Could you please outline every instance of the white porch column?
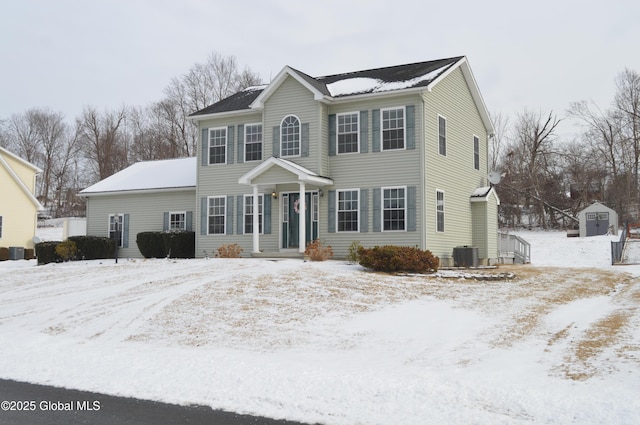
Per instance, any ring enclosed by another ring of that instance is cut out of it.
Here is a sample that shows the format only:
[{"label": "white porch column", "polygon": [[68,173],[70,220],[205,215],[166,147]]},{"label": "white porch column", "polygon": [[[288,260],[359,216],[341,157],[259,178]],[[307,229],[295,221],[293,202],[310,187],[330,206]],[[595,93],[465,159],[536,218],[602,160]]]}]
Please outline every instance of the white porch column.
[{"label": "white porch column", "polygon": [[302,181],[299,182],[300,190],[300,195],[298,208],[299,212],[299,252],[304,254],[306,247],[306,200],[305,183]]},{"label": "white porch column", "polygon": [[253,246],[252,253],[260,253],[259,246],[259,201],[258,186],[253,184],[253,214],[252,218],[253,222]]}]

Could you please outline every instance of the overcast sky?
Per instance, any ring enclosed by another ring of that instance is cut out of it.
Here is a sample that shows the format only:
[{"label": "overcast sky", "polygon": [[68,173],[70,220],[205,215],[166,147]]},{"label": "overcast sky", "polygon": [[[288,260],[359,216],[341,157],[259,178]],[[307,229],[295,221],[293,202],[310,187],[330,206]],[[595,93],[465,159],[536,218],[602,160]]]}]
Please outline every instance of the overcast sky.
[{"label": "overcast sky", "polygon": [[571,101],[591,100],[606,110],[615,92],[614,78],[626,67],[640,72],[640,1],[632,0],[593,1],[543,0],[522,2],[515,0],[456,1],[406,0],[232,0],[0,0],[0,120],[33,107],[46,107],[63,113],[71,123],[87,104],[102,110],[124,105],[145,106],[160,99],[171,78],[182,75],[197,62],[204,62],[211,51],[234,56],[242,67],[248,66],[267,82],[287,64],[313,76],[317,76],[463,55],[467,56],[489,111],[512,116],[526,108],[546,113],[552,110],[562,117]]}]

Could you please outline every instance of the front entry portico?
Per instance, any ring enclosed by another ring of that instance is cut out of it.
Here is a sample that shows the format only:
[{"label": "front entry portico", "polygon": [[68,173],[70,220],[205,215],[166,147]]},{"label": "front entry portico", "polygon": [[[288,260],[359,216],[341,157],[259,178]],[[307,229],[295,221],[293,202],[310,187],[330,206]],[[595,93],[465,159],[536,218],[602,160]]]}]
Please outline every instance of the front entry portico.
[{"label": "front entry portico", "polygon": [[301,240],[300,235],[300,220],[305,220],[305,246],[310,242],[318,238],[318,213],[319,191],[314,191],[305,193],[305,209],[301,208],[300,192],[294,192],[280,193],[280,197],[282,205],[281,210],[281,249],[299,249]]},{"label": "front entry portico", "polygon": [[[253,186],[253,211],[259,211],[258,203],[260,188],[272,190],[280,200],[282,204],[282,212],[280,216],[282,231],[280,245],[281,249],[296,249],[300,253],[304,253],[307,243],[318,237],[317,213],[319,197],[318,192],[321,187],[333,185],[333,180],[319,175],[293,162],[279,158],[271,157],[241,177],[238,183]],[[258,214],[253,214],[253,241],[252,254],[260,254],[260,238],[258,220]],[[293,184],[299,186],[297,191],[290,190],[278,195],[278,187],[288,187]]]}]

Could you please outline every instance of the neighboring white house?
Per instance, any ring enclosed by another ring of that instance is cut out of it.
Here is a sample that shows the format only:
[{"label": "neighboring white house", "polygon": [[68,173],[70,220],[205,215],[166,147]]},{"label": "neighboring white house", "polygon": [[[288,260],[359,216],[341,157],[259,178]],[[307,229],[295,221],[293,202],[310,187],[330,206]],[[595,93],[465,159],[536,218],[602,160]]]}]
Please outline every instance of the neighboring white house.
[{"label": "neighboring white house", "polygon": [[599,235],[604,235],[611,231],[614,235],[618,233],[618,214],[612,209],[598,202],[594,202],[593,204],[585,208],[578,213],[580,237],[594,236]]},{"label": "neighboring white house", "polygon": [[176,230],[193,230],[193,213],[196,203],[195,193],[196,183],[196,157],[178,159],[141,162],[135,164],[81,191],[80,196],[86,197],[87,235],[93,236],[112,237],[119,231],[119,255],[129,257],[142,257],[136,243],[136,233],[151,231]]},{"label": "neighboring white house", "polygon": [[[87,197],[88,234],[107,236],[120,221],[123,226],[122,246],[130,256],[140,255],[131,245],[138,231],[167,229],[167,212],[170,224],[178,210],[196,234],[196,257],[201,257],[226,244],[239,244],[248,256],[300,256],[309,242],[319,238],[324,245],[331,245],[337,258],[344,257],[354,240],[366,247],[385,244],[412,246],[430,250],[447,266],[457,246],[477,246],[481,264],[494,263],[498,259],[497,206],[500,201],[488,183],[488,143],[495,130],[466,57],[462,56],[314,78],[287,65],[268,85],[248,88],[190,115],[199,128],[198,159],[179,160],[181,171],[162,171],[171,161],[162,164],[140,163],[80,192]],[[189,181],[176,187],[169,182],[179,178],[188,166]],[[164,181],[148,188],[149,176],[162,177]]]}]

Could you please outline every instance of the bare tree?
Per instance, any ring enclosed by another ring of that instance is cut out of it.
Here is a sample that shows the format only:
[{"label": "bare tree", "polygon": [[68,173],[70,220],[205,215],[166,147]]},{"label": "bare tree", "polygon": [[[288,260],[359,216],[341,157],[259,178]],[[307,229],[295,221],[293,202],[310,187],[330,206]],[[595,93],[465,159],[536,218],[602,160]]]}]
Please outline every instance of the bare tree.
[{"label": "bare tree", "polygon": [[259,76],[246,67],[241,73],[236,60],[233,56],[226,57],[214,52],[210,54],[205,63],[197,63],[184,75],[178,78],[173,78],[164,91],[165,98],[151,106],[151,112],[166,123],[161,126],[162,136],[168,140],[175,150],[179,148],[180,154],[175,156],[191,156],[195,154],[194,150],[197,143],[197,126],[187,119],[189,115],[233,94],[240,90],[260,83]]},{"label": "bare tree", "polygon": [[126,143],[122,128],[126,117],[127,110],[124,106],[117,110],[107,111],[100,113],[92,106],[86,106],[77,122],[78,128],[78,139],[85,156],[89,160],[96,179],[101,180],[128,166],[128,155]]},{"label": "bare tree", "polygon": [[626,144],[630,148],[628,152],[631,156],[632,161],[633,187],[636,197],[639,186],[640,152],[640,75],[632,70],[626,69],[616,77],[616,87],[617,89],[614,100],[614,113],[621,123],[621,131]]},{"label": "bare tree", "polygon": [[37,138],[42,159],[43,174],[40,180],[41,186],[40,195],[44,205],[51,208],[51,203],[55,201],[55,196],[52,192],[54,170],[62,163],[66,161],[65,155],[67,152],[66,147],[70,144],[67,124],[65,123],[63,114],[54,112],[47,110],[36,110],[32,116],[33,124],[36,129]]},{"label": "bare tree", "polygon": [[567,114],[580,120],[584,126],[583,140],[593,153],[593,157],[598,159],[604,174],[604,188],[599,200],[604,201],[617,210],[619,215],[623,220],[627,220],[635,216],[633,205],[637,203],[637,189],[635,173],[637,169],[637,150],[632,138],[625,134],[625,121],[622,114],[614,108],[604,112],[594,104],[583,101],[572,103]]},{"label": "bare tree", "polygon": [[498,170],[501,159],[503,156],[503,152],[507,144],[508,132],[510,123],[509,118],[501,113],[496,113],[494,114],[490,114],[495,130],[495,134],[490,138],[489,155],[489,165],[491,170]]},{"label": "bare tree", "polygon": [[73,157],[76,155],[75,138],[66,122],[63,114],[44,108],[32,108],[21,114],[15,114],[7,121],[3,132],[9,148],[21,157],[42,169],[42,174],[37,180],[36,194],[42,204],[50,210],[55,216],[61,204],[61,197],[64,190],[66,191],[64,174],[71,172],[75,162]]},{"label": "bare tree", "polygon": [[[507,149],[501,166],[506,175],[502,185],[511,191],[511,205],[525,205],[530,207],[530,224],[538,223],[546,229],[548,225],[545,213],[554,214],[558,209],[550,208],[552,202],[557,203],[561,198],[562,189],[559,185],[557,160],[554,149],[555,131],[560,121],[551,111],[545,119],[540,112],[536,113],[528,110],[518,114],[513,131],[513,138]],[[505,199],[509,198],[508,194]]]}]

